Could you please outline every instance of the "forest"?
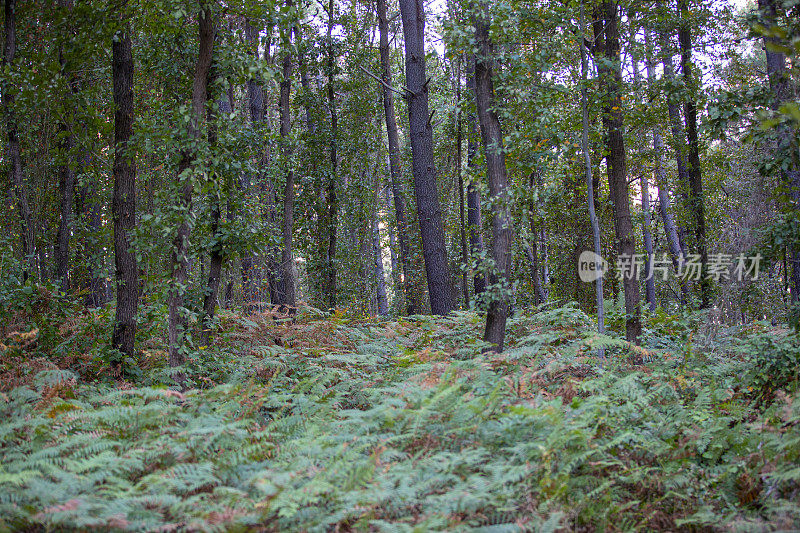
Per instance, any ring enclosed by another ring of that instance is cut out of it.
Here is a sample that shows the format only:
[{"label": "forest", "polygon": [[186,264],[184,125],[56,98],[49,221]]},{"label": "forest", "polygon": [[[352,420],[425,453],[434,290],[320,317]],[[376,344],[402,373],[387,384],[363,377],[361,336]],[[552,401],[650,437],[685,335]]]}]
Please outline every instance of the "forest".
[{"label": "forest", "polygon": [[789,531],[800,525],[800,0],[2,0],[0,105],[0,531],[482,531]]}]

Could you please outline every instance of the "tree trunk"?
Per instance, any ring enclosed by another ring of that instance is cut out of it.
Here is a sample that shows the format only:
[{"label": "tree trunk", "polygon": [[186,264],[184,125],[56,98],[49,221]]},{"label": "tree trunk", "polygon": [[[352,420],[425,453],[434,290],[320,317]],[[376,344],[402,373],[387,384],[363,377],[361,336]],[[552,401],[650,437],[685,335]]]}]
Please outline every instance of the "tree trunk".
[{"label": "tree trunk", "polygon": [[[247,83],[248,104],[251,127],[259,134],[261,133],[265,117],[264,92],[261,78],[248,78]],[[256,299],[253,278],[253,257],[250,253],[241,257],[241,269],[244,297],[245,302],[251,302]],[[256,58],[260,58],[259,47],[259,32],[252,25],[249,20],[245,20],[245,37]],[[272,254],[268,252],[267,265],[267,280],[271,296],[273,295],[275,282],[274,261],[271,257]],[[257,165],[259,169],[259,182],[263,177],[264,169],[266,165],[266,159],[264,149],[260,148]],[[244,179],[242,185],[242,194],[249,195],[252,184],[249,179]],[[274,203],[268,211],[268,219],[274,210]],[[276,303],[273,297],[271,303]],[[267,52],[270,47],[267,43]],[[269,222],[274,222],[274,217]]]},{"label": "tree trunk", "polygon": [[428,84],[430,80],[426,78],[424,39],[425,16],[422,0],[399,0],[404,34],[406,62],[406,79],[408,90],[408,102],[414,185],[418,216],[420,223],[423,251],[432,314],[446,315],[454,309],[444,232],[434,164],[432,128],[428,102]]},{"label": "tree trunk", "polygon": [[[642,229],[644,250],[645,250],[644,264],[645,286],[645,299],[651,311],[655,311],[656,305],[655,279],[653,273],[653,242],[651,230],[652,225],[650,204],[648,170],[638,169],[641,173],[640,181],[643,222]],[[638,91],[640,84],[639,66],[637,56],[632,54],[631,60],[634,76],[634,91]],[[632,45],[636,46],[635,34],[632,38]]]},{"label": "tree trunk", "polygon": [[136,170],[133,154],[128,153],[130,139],[133,133],[134,104],[133,85],[134,67],[130,34],[130,26],[118,32],[112,42],[112,70],[115,111],[114,124],[114,162],[113,166],[114,184],[112,203],[112,213],[114,240],[116,296],[117,301],[112,342],[112,347],[128,358],[134,355],[139,283],[137,260],[132,245],[132,234],[136,221]]},{"label": "tree trunk", "polygon": [[[391,224],[387,224],[387,228],[389,239],[390,262],[393,287],[393,294],[396,298],[398,290],[402,290],[402,282],[397,257],[395,250],[397,245],[397,240],[395,236],[395,226]],[[392,209],[391,186],[386,186],[383,190],[384,201],[387,209]],[[387,168],[388,166],[388,153],[387,155]]]},{"label": "tree trunk", "polygon": [[[292,150],[290,135],[291,129],[291,116],[290,99],[292,68],[291,50],[291,30],[287,27],[283,44],[283,53],[282,68],[283,78],[280,83],[280,133],[282,141],[283,162],[285,166],[286,176],[283,205],[282,234],[282,247],[281,262],[279,266],[279,277],[276,288],[277,303],[292,311],[296,304],[295,277],[294,272],[293,241],[294,173],[291,162]],[[291,6],[291,0],[287,0],[287,6]]]},{"label": "tree trunk", "polygon": [[380,173],[376,173],[375,183],[374,208],[372,218],[373,254],[374,262],[374,274],[376,279],[377,311],[378,315],[383,316],[388,315],[388,302],[385,277],[380,240],[379,220],[380,194],[381,186],[380,181]]},{"label": "tree trunk", "polygon": [[[84,219],[90,234],[85,245],[88,262],[87,273],[87,278],[83,284],[87,291],[85,302],[86,307],[98,307],[105,303],[107,296],[106,280],[102,273],[102,266],[104,262],[102,258],[104,248],[97,241],[97,236],[102,224],[102,216],[100,202],[97,196],[97,184],[93,182],[84,185],[78,189],[76,201],[76,211]],[[88,168],[90,159],[90,151],[85,149],[82,156],[81,168]],[[101,255],[98,261],[97,254]]]},{"label": "tree trunk", "polygon": [[479,118],[483,148],[487,166],[487,175],[493,208],[492,217],[492,255],[495,264],[490,274],[490,283],[493,292],[487,312],[484,340],[493,346],[486,351],[494,350],[501,353],[504,348],[506,322],[509,312],[509,272],[511,264],[511,254],[510,247],[511,235],[508,204],[509,200],[508,185],[501,127],[495,108],[492,61],[492,45],[489,35],[489,18],[486,7],[482,5],[481,12],[474,19],[477,54],[475,60],[475,89],[477,114]]},{"label": "tree trunk", "polygon": [[459,234],[462,258],[462,270],[461,287],[464,304],[464,308],[468,309],[470,305],[468,276],[469,278],[469,254],[466,235],[467,225],[465,206],[464,184],[462,172],[462,144],[463,140],[462,129],[461,100],[461,71],[460,73],[461,56],[459,56],[459,63],[455,73],[456,97],[457,106],[455,111],[456,115],[456,125],[455,166],[459,198]]},{"label": "tree trunk", "polygon": [[[469,229],[470,255],[477,258],[483,251],[483,236],[480,193],[474,181],[470,180],[467,186],[467,222]],[[469,169],[474,169],[478,145],[477,118],[472,112],[467,114],[468,130],[467,160]],[[466,81],[467,91],[475,94],[475,58],[473,53],[467,62]],[[486,287],[486,279],[484,273],[480,271],[475,271],[473,278],[474,295],[478,296],[484,292]]]},{"label": "tree trunk", "polygon": [[[8,139],[8,154],[10,165],[11,182],[14,190],[19,211],[21,225],[20,232],[24,269],[22,278],[26,281],[37,272],[37,256],[35,236],[35,231],[22,168],[20,145],[14,107],[14,98],[13,89],[3,83],[2,94]],[[16,51],[16,0],[5,0],[5,36],[3,66],[5,70],[13,67]]]},{"label": "tree trunk", "polygon": [[[604,0],[599,8],[603,21],[604,29],[595,35],[597,50],[603,52],[605,61],[598,57],[598,72],[604,104],[603,121],[607,134],[607,170],[613,204],[617,250],[620,257],[632,260],[635,254],[635,244],[629,204],[629,196],[625,164],[625,149],[623,133],[623,116],[621,96],[622,80],[620,62],[620,51],[618,27],[618,4],[610,0]],[[626,340],[637,344],[641,334],[639,282],[632,272],[623,279],[626,314]]]},{"label": "tree trunk", "polygon": [[[653,147],[656,159],[655,173],[656,183],[658,190],[659,208],[672,261],[675,271],[678,272],[684,259],[680,244],[677,228],[673,218],[670,206],[669,186],[667,181],[663,163],[664,145],[658,125],[653,124]],[[647,74],[648,90],[651,102],[655,99],[654,91],[652,86],[655,79],[655,65],[650,49],[650,30],[645,31],[647,50],[646,66]],[[688,298],[688,288],[685,280],[680,280],[681,304],[685,305]],[[681,160],[680,155],[678,155],[679,163]]]},{"label": "tree trunk", "polygon": [[[202,346],[210,346],[212,339],[212,329],[218,297],[224,259],[223,250],[223,236],[219,231],[222,205],[220,196],[215,185],[214,187],[211,211],[211,231],[214,242],[210,251],[209,272],[204,298],[202,323]],[[218,146],[218,124],[219,118],[212,105],[208,110],[208,139],[210,147],[213,151]],[[218,99],[219,112],[224,116],[230,115],[232,111],[230,103],[227,97],[223,96]],[[214,82],[219,73],[212,73],[209,81]],[[209,89],[206,96],[208,101],[214,98]]]},{"label": "tree trunk", "polygon": [[74,169],[69,165],[68,158],[74,144],[74,136],[69,132],[67,124],[62,124],[60,128],[64,137],[61,144],[62,155],[66,160],[59,166],[60,220],[57,234],[55,250],[56,275],[59,285],[59,290],[64,293],[70,291],[69,260],[69,249],[70,235],[72,231],[73,211],[75,196],[76,175]]},{"label": "tree trunk", "polygon": [[704,199],[699,151],[699,146],[696,103],[694,99],[696,93],[699,89],[699,84],[693,72],[691,33],[688,17],[688,0],[678,0],[678,8],[681,22],[678,31],[681,54],[681,64],[685,86],[689,92],[684,103],[684,112],[688,145],[686,157],[689,182],[689,207],[693,218],[695,249],[700,256],[702,267],[700,284],[701,300],[701,308],[708,308],[711,302],[711,286],[710,281],[706,276],[708,257],[706,239],[706,231]]},{"label": "tree trunk", "polygon": [[[768,80],[772,94],[771,109],[776,112],[784,102],[790,101],[793,97],[789,77],[786,66],[786,58],[784,54],[773,49],[769,45],[781,45],[780,39],[773,37],[764,37]],[[789,194],[789,202],[793,210],[800,210],[800,171],[797,160],[793,158],[790,170],[782,170],[782,179]],[[800,250],[795,248],[788,251],[791,258],[791,302],[796,304],[800,295]],[[777,11],[776,0],[759,0],[758,4],[764,24],[768,28],[777,25]],[[796,150],[796,140],[793,140],[794,134],[791,127],[782,124],[778,126],[778,149],[783,150]]]},{"label": "tree trunk", "polygon": [[[401,184],[400,151],[392,90],[383,86],[383,101],[389,151],[389,165],[393,198],[402,272],[402,287],[405,299],[405,310],[410,315],[415,314],[422,307],[416,300],[412,287],[412,283],[405,201]],[[382,78],[385,84],[391,87],[392,80],[389,51],[388,25],[386,9],[386,0],[378,0],[377,5],[380,39],[380,55],[382,70]]]},{"label": "tree trunk", "polygon": [[[338,158],[337,154],[338,142],[338,119],[336,106],[334,85],[335,79],[335,60],[332,37],[334,8],[334,0],[329,0],[327,32],[327,96],[331,122],[331,136],[329,148],[330,171],[327,177],[326,187],[327,197],[326,230],[328,240],[325,257],[325,273],[324,290],[329,308],[336,308],[337,281],[336,276],[336,254],[338,219],[339,204],[337,196],[337,186]],[[384,304],[385,302],[385,285],[384,287]]]},{"label": "tree trunk", "polygon": [[[59,176],[60,210],[60,220],[54,253],[56,266],[55,272],[60,291],[64,293],[69,292],[71,288],[71,284],[69,268],[70,244],[70,236],[72,232],[74,213],[76,174],[74,169],[69,163],[71,152],[74,146],[74,137],[69,124],[62,122],[59,126],[62,135],[61,148],[61,155],[64,159],[58,170]],[[67,81],[71,95],[76,95],[79,91],[78,79],[65,60],[63,48],[59,47],[60,76]],[[59,0],[58,4],[60,9],[69,17],[71,13],[72,4],[71,0]]]},{"label": "tree trunk", "polygon": [[[171,259],[172,271],[168,300],[169,324],[168,338],[169,342],[169,367],[182,367],[185,361],[184,356],[187,339],[188,319],[184,305],[184,295],[188,277],[189,258],[188,243],[192,227],[191,223],[192,197],[193,192],[191,171],[197,156],[196,149],[192,146],[183,149],[178,168],[179,196],[176,207],[182,218],[174,241]],[[212,61],[215,35],[215,30],[211,6],[202,1],[198,18],[199,26],[199,49],[192,90],[192,104],[188,127],[190,143],[199,143],[201,132],[200,127],[204,112],[208,85],[208,76]],[[181,372],[173,377],[180,385],[184,387],[185,375]]]},{"label": "tree trunk", "polygon": [[[584,14],[584,6],[582,1],[580,8],[581,40],[580,46],[582,83],[581,89],[582,128],[581,145],[584,157],[585,182],[587,187],[587,203],[590,222],[592,228],[594,253],[600,256],[602,252],[600,226],[595,210],[593,174],[589,144],[589,119],[587,87],[588,67],[588,53],[586,47],[586,32]],[[603,276],[599,276],[595,282],[595,294],[597,314],[598,333],[605,333]]]}]

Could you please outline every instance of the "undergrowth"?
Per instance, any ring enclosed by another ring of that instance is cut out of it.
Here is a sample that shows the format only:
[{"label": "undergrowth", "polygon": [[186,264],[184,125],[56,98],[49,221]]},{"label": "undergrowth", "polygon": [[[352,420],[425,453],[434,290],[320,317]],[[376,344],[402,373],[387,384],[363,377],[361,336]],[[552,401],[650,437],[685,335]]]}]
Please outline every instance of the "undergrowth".
[{"label": "undergrowth", "polygon": [[39,302],[39,309],[16,309],[15,321],[3,331],[0,406],[0,529],[86,530],[353,531],[506,531],[755,530],[789,529],[800,526],[800,402],[797,397],[798,336],[759,324],[703,334],[697,317],[650,316],[643,348],[632,348],[617,337],[592,334],[592,321],[573,306],[518,316],[510,322],[507,352],[481,356],[481,318],[467,311],[444,318],[414,316],[384,323],[304,310],[293,323],[268,314],[245,316],[223,312],[215,345],[193,352],[186,366],[193,387],[181,393],[171,387],[158,325],[151,325],[139,357],[123,377],[110,375],[104,357],[108,309],[77,316],[60,311],[58,305]]}]

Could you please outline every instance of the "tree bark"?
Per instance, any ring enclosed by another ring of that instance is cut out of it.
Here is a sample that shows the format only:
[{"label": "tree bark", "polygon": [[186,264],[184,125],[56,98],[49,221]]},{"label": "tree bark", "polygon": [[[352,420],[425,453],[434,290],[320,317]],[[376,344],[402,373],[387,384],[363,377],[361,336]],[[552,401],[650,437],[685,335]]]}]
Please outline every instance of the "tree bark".
[{"label": "tree bark", "polygon": [[[586,48],[586,32],[584,14],[584,6],[582,1],[580,9],[581,39],[580,37],[581,73],[582,78],[581,93],[582,125],[581,146],[584,157],[585,182],[587,189],[587,201],[590,223],[592,228],[594,253],[600,256],[602,252],[600,226],[595,210],[593,175],[591,156],[589,150],[589,119],[587,86],[588,70],[588,52]],[[599,276],[595,282],[595,293],[597,316],[598,333],[605,333],[603,276]]]},{"label": "tree bark", "polygon": [[[8,154],[10,165],[11,182],[13,187],[20,216],[21,227],[20,231],[24,270],[22,280],[26,281],[37,273],[37,256],[35,232],[22,166],[20,144],[14,106],[14,89],[3,83],[2,92],[3,104],[8,140]],[[13,68],[16,52],[16,0],[5,0],[5,22],[4,26],[5,34],[3,68],[8,69]]]},{"label": "tree bark", "polygon": [[681,53],[681,64],[685,86],[689,92],[684,103],[684,112],[688,145],[686,157],[689,182],[689,207],[693,218],[695,249],[699,255],[703,266],[700,280],[701,308],[708,308],[711,302],[712,288],[709,280],[706,276],[708,260],[706,237],[705,207],[699,151],[699,145],[697,119],[697,107],[694,98],[699,85],[693,73],[691,31],[688,19],[688,0],[678,0],[678,7],[680,18],[680,22],[678,34]]},{"label": "tree bark", "polygon": [[[772,94],[772,100],[770,106],[773,111],[778,111],[782,104],[791,100],[793,96],[786,64],[786,58],[784,54],[773,49],[769,45],[780,45],[780,39],[773,37],[764,37],[768,80]],[[790,206],[794,210],[800,210],[800,170],[795,156],[792,160],[789,170],[782,169],[781,176],[788,193]],[[800,296],[800,250],[796,248],[789,250],[791,269],[790,275],[791,281],[791,303],[797,303]],[[787,125],[782,124],[777,127],[778,146],[779,150],[797,150],[796,142],[792,128]],[[776,0],[759,0],[758,4],[764,24],[769,28],[777,24],[777,9]]]},{"label": "tree bark", "polygon": [[[223,236],[219,230],[221,218],[222,201],[215,185],[211,204],[211,233],[214,241],[210,251],[209,272],[204,298],[202,323],[202,346],[210,346],[212,339],[212,331],[218,297],[224,259]],[[218,146],[218,139],[219,117],[212,105],[208,110],[208,141],[212,150]],[[218,101],[219,112],[224,116],[228,116],[232,111],[230,102],[226,96],[221,96]],[[219,74],[214,72],[209,76],[212,83],[218,78]],[[210,90],[207,90],[207,100],[214,100]]]},{"label": "tree bark", "polygon": [[[483,251],[483,236],[480,192],[475,181],[471,178],[467,186],[467,222],[469,229],[470,254],[474,257],[480,256]],[[467,164],[470,169],[474,169],[478,145],[477,117],[471,112],[467,114],[468,129]],[[467,62],[466,77],[467,91],[475,94],[475,58],[473,53]],[[476,271],[473,276],[474,295],[478,296],[484,292],[486,287],[486,279],[484,273],[480,271]]]},{"label": "tree bark", "polygon": [[462,259],[462,267],[461,287],[464,304],[464,308],[468,309],[470,305],[468,276],[469,278],[469,254],[466,235],[467,229],[467,222],[466,218],[464,184],[462,172],[462,148],[463,136],[462,132],[461,95],[461,74],[460,70],[461,56],[459,56],[458,66],[456,69],[454,79],[456,91],[456,98],[457,106],[455,110],[456,116],[456,125],[455,166],[459,198],[459,235]]},{"label": "tree bark", "polygon": [[[605,0],[598,6],[603,23],[603,29],[598,32],[595,24],[596,50],[603,52],[605,61],[598,58],[597,64],[601,90],[604,102],[603,122],[607,133],[607,171],[613,205],[618,254],[622,257],[633,258],[635,254],[635,244],[629,204],[629,194],[626,173],[625,149],[623,133],[623,116],[621,96],[622,78],[621,74],[618,20],[618,5],[615,1]],[[640,300],[638,281],[634,275],[624,276],[623,284],[626,314],[626,340],[637,344],[641,335]]]},{"label": "tree bark", "polygon": [[[70,236],[72,232],[74,213],[76,178],[75,169],[68,163],[74,146],[74,137],[69,123],[61,122],[59,126],[60,131],[63,136],[61,143],[61,157],[64,158],[58,169],[59,179],[60,207],[60,218],[54,253],[56,267],[55,272],[60,291],[64,293],[69,292],[71,288],[71,284],[69,268],[70,244]],[[79,91],[78,79],[64,57],[63,44],[59,49],[60,76],[67,81],[71,95],[76,95]],[[58,5],[69,17],[72,6],[71,0],[59,0]]]},{"label": "tree bark", "polygon": [[[291,311],[296,305],[296,299],[293,252],[293,239],[294,173],[291,162],[292,150],[290,135],[291,131],[291,118],[290,99],[292,68],[291,49],[291,28],[286,28],[283,45],[283,51],[282,70],[283,78],[280,83],[280,133],[282,141],[282,150],[286,176],[283,204],[282,235],[282,247],[281,262],[279,266],[279,277],[276,288],[277,303],[286,307]],[[291,0],[287,0],[287,6],[291,6]]]},{"label": "tree bark", "polygon": [[116,34],[112,44],[112,73],[115,110],[114,137],[114,188],[112,200],[112,213],[114,240],[116,296],[117,300],[112,341],[112,347],[128,358],[134,355],[139,283],[137,260],[132,245],[132,233],[135,228],[136,218],[136,170],[133,154],[129,153],[129,144],[133,131],[134,109],[133,81],[134,71],[130,26],[127,26]]},{"label": "tree bark", "polygon": [[75,194],[76,175],[74,170],[69,164],[68,160],[69,154],[74,145],[74,136],[69,132],[67,124],[62,124],[60,127],[64,136],[61,145],[62,156],[66,159],[59,167],[60,218],[55,247],[56,277],[58,281],[60,291],[66,293],[70,291],[69,258],[70,235],[72,231]]},{"label": "tree bark", "polygon": [[488,306],[484,340],[493,346],[485,351],[503,352],[506,323],[509,313],[509,273],[511,265],[511,235],[508,204],[509,200],[507,175],[501,127],[495,108],[495,103],[492,61],[492,45],[489,33],[489,17],[486,6],[482,5],[480,13],[474,17],[476,45],[478,52],[475,59],[475,89],[477,114],[479,118],[483,148],[487,166],[487,174],[493,210],[492,215],[492,254],[494,266],[490,273],[490,283],[493,293]]},{"label": "tree bark", "polygon": [[406,62],[406,74],[413,173],[418,216],[420,223],[423,252],[432,314],[446,315],[454,309],[441,209],[438,194],[434,162],[432,128],[428,102],[428,80],[426,76],[424,37],[425,16],[422,0],[399,0],[404,34]]},{"label": "tree bark", "polygon": [[[248,105],[251,127],[260,133],[264,117],[264,94],[261,80],[256,78],[248,78],[247,85]],[[245,302],[254,300],[253,279],[253,257],[249,254],[242,256],[241,263],[242,285]],[[244,27],[245,38],[249,46],[254,49],[255,57],[259,59],[259,33],[252,25],[250,21],[246,19]],[[247,178],[242,188],[245,195],[249,193],[251,182]],[[258,170],[263,171],[264,161],[259,152]],[[272,285],[271,272],[267,271],[268,283]]]},{"label": "tree bark", "polygon": [[[178,169],[179,195],[176,207],[182,218],[174,240],[171,259],[172,271],[168,300],[169,324],[168,338],[169,342],[169,367],[182,367],[185,361],[184,355],[187,341],[188,318],[184,306],[184,295],[188,277],[189,258],[188,243],[192,228],[191,220],[193,184],[191,172],[197,156],[196,150],[192,145],[182,150]],[[192,89],[192,104],[188,127],[189,139],[193,145],[199,142],[201,134],[200,126],[203,119],[208,85],[208,76],[212,61],[215,36],[215,26],[212,16],[212,7],[204,0],[200,6],[200,12],[198,16],[199,36],[199,48]],[[181,371],[173,377],[182,387],[185,383],[185,375]]]},{"label": "tree bark", "polygon": [[[326,222],[327,244],[325,258],[325,274],[324,289],[329,308],[335,308],[337,302],[336,253],[339,203],[337,196],[337,186],[338,158],[337,154],[338,142],[338,118],[336,106],[334,83],[335,83],[335,60],[332,35],[334,10],[334,0],[329,0],[327,32],[327,94],[328,104],[331,120],[331,137],[329,147],[330,170],[326,181],[327,205]],[[385,303],[385,285],[384,287],[384,305]]]},{"label": "tree bark", "polygon": [[[412,283],[405,201],[401,184],[400,151],[396,118],[395,114],[393,92],[384,86],[383,91],[383,101],[389,151],[389,165],[397,231],[397,237],[399,242],[400,260],[402,272],[402,287],[405,300],[405,310],[410,315],[415,314],[420,308],[420,304],[416,300],[412,287]],[[382,79],[386,85],[392,87],[392,78],[389,51],[388,22],[386,8],[386,0],[378,0],[377,5],[380,39],[380,57],[382,69]]]},{"label": "tree bark", "polygon": [[[658,190],[659,208],[672,261],[675,271],[678,272],[684,259],[680,244],[677,228],[672,213],[670,205],[669,186],[667,180],[663,162],[663,155],[665,151],[664,144],[657,124],[653,124],[653,147],[656,159],[655,172],[656,185]],[[650,32],[647,28],[645,32],[647,50],[646,64],[648,89],[650,101],[654,101],[655,95],[653,84],[655,77],[655,66],[650,47]],[[688,288],[685,280],[680,280],[681,304],[685,306],[688,296]],[[677,160],[682,161],[679,154]]]}]

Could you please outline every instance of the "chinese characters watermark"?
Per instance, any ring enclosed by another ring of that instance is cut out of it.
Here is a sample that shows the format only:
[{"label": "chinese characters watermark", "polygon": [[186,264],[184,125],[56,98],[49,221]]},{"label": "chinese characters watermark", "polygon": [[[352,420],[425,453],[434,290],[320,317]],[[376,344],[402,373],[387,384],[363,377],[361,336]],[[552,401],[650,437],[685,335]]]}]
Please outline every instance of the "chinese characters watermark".
[{"label": "chinese characters watermark", "polygon": [[[752,256],[717,253],[709,255],[704,270],[700,254],[691,254],[686,257],[681,256],[674,262],[665,252],[659,256],[652,254],[647,262],[645,254],[622,254],[618,256],[615,265],[617,279],[641,279],[648,280],[652,278],[666,280],[673,271],[677,278],[689,281],[698,281],[703,278],[715,281],[734,279],[741,282],[746,276],[755,281],[759,276],[760,267],[763,257],[760,253]],[[579,278],[585,282],[593,282],[604,276],[609,269],[608,261],[591,251],[583,251],[578,260]]]}]

